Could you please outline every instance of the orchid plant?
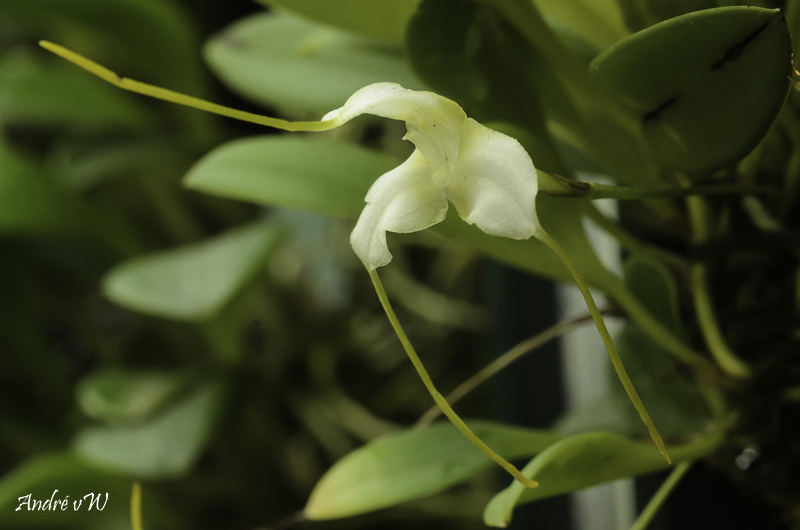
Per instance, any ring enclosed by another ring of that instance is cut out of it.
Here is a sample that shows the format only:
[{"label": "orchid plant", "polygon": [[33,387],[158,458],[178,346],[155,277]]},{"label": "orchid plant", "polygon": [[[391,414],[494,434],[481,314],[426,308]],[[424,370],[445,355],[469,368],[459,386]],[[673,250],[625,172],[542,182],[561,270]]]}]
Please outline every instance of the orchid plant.
[{"label": "orchid plant", "polygon": [[[129,79],[61,45],[40,40],[40,46],[116,87],[183,106],[292,133],[331,131],[346,137],[360,115],[377,116],[388,130],[401,121],[413,150],[402,163],[353,145],[306,140],[299,134],[235,141],[217,148],[189,169],[184,185],[206,193],[260,204],[295,207],[357,218],[349,238],[351,249],[366,269],[388,320],[438,410],[424,415],[416,428],[378,437],[345,456],[316,483],[304,510],[292,519],[326,520],[361,514],[434,493],[470,478],[492,460],[515,478],[486,504],[483,521],[490,526],[507,526],[517,505],[624,477],[674,468],[633,527],[642,530],[695,461],[712,455],[727,462],[732,476],[744,478],[761,452],[783,458],[782,439],[760,423],[765,409],[792,418],[799,384],[792,369],[781,373],[781,355],[759,354],[775,342],[775,352],[797,347],[797,261],[791,241],[800,165],[800,97],[792,87],[793,34],[800,30],[800,1],[764,2],[758,7],[711,0],[690,0],[671,7],[659,2],[511,0],[392,0],[369,2],[263,0],[277,11],[249,18],[209,44],[205,57],[220,78],[239,92],[290,117],[324,116],[318,121],[297,121],[242,111],[159,86]],[[378,273],[393,260],[386,233],[410,234],[430,230],[523,270],[577,285],[588,309],[587,316],[563,323],[514,348],[447,396],[438,390],[400,322]],[[155,373],[108,373],[88,377],[76,393],[82,413],[108,425],[78,431],[71,451],[93,469],[153,480],[187,473],[212,427],[222,392],[220,380]],[[222,364],[242,359],[226,321],[234,311],[226,309],[280,242],[281,229],[262,221],[175,251],[128,259],[102,277],[104,297],[135,312],[199,325]],[[618,397],[600,407],[638,412],[637,425],[593,424],[592,411],[568,415],[556,430],[543,431],[462,419],[452,406],[461,396],[533,348],[593,319],[621,386]],[[582,229],[585,217],[613,236],[628,254],[622,279],[601,264]],[[86,214],[64,229],[103,228],[99,237],[130,253],[137,237],[126,238],[125,228]],[[179,457],[120,456],[123,448],[154,447],[153,432],[180,441]],[[589,287],[605,291],[628,321],[614,340]],[[157,201],[169,226],[181,234],[190,216],[155,185]],[[790,508],[799,502],[791,484],[759,478],[769,497]],[[626,201],[622,223],[610,219],[591,203],[597,198]],[[136,482],[131,503],[132,525],[142,529],[141,492]],[[198,113],[185,116],[188,134],[211,136]],[[155,82],[201,96],[192,73],[184,86],[158,75]],[[332,399],[361,417],[371,416],[335,392]],[[763,398],[766,381],[777,381],[780,397]],[[441,412],[452,424],[426,426]],[[509,462],[520,457],[534,457],[520,470]],[[144,127],[120,110],[119,122]],[[728,295],[719,285],[743,278]],[[773,319],[767,323],[753,316],[761,307]],[[109,396],[119,395],[126,406],[115,409]],[[599,172],[615,184],[590,181]],[[447,218],[450,203],[463,222]],[[376,433],[392,430],[373,418]],[[22,3],[9,13],[28,17]],[[63,212],[84,212],[72,203]],[[79,50],[81,38],[65,41]],[[800,469],[790,457],[786,469]]]}]

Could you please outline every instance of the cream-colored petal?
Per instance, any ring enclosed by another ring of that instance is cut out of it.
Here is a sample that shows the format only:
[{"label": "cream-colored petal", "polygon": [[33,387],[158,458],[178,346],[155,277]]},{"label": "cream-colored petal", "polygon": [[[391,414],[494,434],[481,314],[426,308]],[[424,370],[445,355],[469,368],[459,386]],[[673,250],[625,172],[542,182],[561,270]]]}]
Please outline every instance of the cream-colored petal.
[{"label": "cream-colored petal", "polygon": [[378,178],[368,191],[366,198],[367,203],[359,218],[350,238],[351,246],[369,271],[390,263],[392,256],[386,244],[386,231],[401,233],[408,233],[422,230],[444,220],[448,206],[444,190],[434,184],[424,158],[420,151],[415,150],[406,162]]},{"label": "cream-colored petal", "polygon": [[515,139],[488,128],[469,118],[463,127],[459,155],[447,191],[447,197],[456,207],[461,217],[469,224],[474,224],[487,234],[518,239],[526,239],[532,236],[539,225],[535,209],[535,200],[538,188],[536,171],[528,154]]},{"label": "cream-colored petal", "polygon": [[344,106],[330,112],[323,117],[323,121],[334,120],[342,124],[360,115],[365,113],[398,120],[407,121],[414,111],[422,111],[454,124],[458,124],[466,120],[466,114],[455,102],[432,92],[405,89],[396,83],[383,82],[369,85],[355,92],[347,101]]}]

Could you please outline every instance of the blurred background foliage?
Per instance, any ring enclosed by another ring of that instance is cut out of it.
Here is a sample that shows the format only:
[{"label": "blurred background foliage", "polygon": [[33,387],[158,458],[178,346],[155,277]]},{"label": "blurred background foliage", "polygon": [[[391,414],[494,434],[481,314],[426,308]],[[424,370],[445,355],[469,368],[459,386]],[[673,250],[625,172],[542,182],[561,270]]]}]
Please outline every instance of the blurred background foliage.
[{"label": "blurred background foliage", "polygon": [[[766,200],[721,197],[708,200],[718,222],[709,241],[692,241],[691,216],[681,201],[626,202],[621,208],[623,232],[586,200],[541,196],[537,204],[543,223],[581,267],[588,283],[614,297],[613,311],[630,316],[618,337],[619,352],[663,436],[692,459],[717,440],[692,438],[730,405],[742,414],[715,463],[766,497],[797,509],[797,385],[797,256],[792,252],[800,145],[794,90],[773,128],[787,85],[783,62],[767,72],[774,97],[730,113],[758,123],[735,138],[717,138],[725,168],[715,173],[720,158],[671,158],[669,138],[638,130],[589,80],[589,65],[600,53],[633,33],[678,15],[740,3],[726,0],[535,0],[543,24],[532,29],[510,0],[399,0],[265,0],[262,5],[246,2],[127,0],[2,0],[0,15],[0,528],[127,528],[131,480],[143,480],[146,528],[249,528],[296,520],[316,484],[333,464],[364,444],[320,483],[306,514],[323,520],[347,503],[331,503],[342,485],[378,484],[345,514],[367,513],[339,521],[306,523],[321,527],[484,527],[481,517],[490,498],[509,481],[484,472],[486,461],[445,427],[406,431],[431,406],[347,240],[370,183],[410,154],[402,124],[365,117],[327,134],[288,136],[120,91],[38,48],[40,38],[68,46],[124,75],[241,109],[293,119],[317,119],[369,83],[392,80],[412,89],[431,89],[457,101],[474,117],[518,138],[542,170],[570,177],[604,174],[631,186],[676,185],[669,163],[691,172],[696,184],[777,184],[786,193]],[[539,305],[530,303],[521,279],[478,256],[478,251],[529,273],[564,282],[567,270],[537,242],[498,241],[452,218],[430,232],[393,238],[395,261],[384,273],[386,285],[417,348],[440,389],[452,389],[488,362],[507,321],[535,310],[554,316],[552,287]],[[530,463],[552,474],[550,495],[665,467],[636,441],[644,429],[623,395],[617,391],[560,419],[553,431],[518,430],[485,421],[475,428],[510,458],[550,455]],[[680,353],[705,348],[692,305],[689,259],[713,262],[712,292],[726,335],[757,369],[753,381],[700,380]],[[530,364],[515,388],[481,388],[458,405],[462,415],[512,420],[510,399],[532,408],[563,400],[563,396],[538,392]],[[110,492],[105,511],[14,512],[20,495],[46,500],[57,487],[58,497]],[[587,217],[617,237],[629,256],[620,276],[601,263],[581,223]],[[763,242],[764,233],[778,234],[758,253],[727,244],[741,233]],[[769,454],[750,470],[734,465],[744,448],[759,446]],[[790,31],[800,24],[797,2],[788,2]],[[616,64],[622,70],[642,59],[633,53]],[[560,459],[571,462],[573,473],[553,472]],[[772,33],[777,49],[788,40],[782,28]],[[783,1],[748,2],[748,6],[782,7]],[[605,458],[615,466],[591,466],[590,457]],[[377,513],[366,512],[443,490]],[[548,428],[553,416],[534,425]]]}]

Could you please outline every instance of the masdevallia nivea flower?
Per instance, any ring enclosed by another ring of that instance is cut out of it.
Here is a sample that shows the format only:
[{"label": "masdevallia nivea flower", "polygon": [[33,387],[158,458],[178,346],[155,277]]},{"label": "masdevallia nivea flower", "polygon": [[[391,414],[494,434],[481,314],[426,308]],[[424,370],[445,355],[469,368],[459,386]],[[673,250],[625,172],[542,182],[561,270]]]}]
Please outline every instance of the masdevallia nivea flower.
[{"label": "masdevallia nivea flower", "polygon": [[369,270],[385,265],[393,258],[386,244],[386,232],[407,233],[423,230],[445,219],[449,201],[453,203],[462,219],[491,235],[520,239],[530,238],[539,226],[535,210],[537,187],[536,171],[528,154],[515,139],[488,128],[469,118],[455,102],[434,93],[409,90],[393,83],[377,83],[363,88],[351,96],[344,106],[327,114],[322,122],[342,123],[364,113],[405,121],[408,133],[403,137],[415,145],[416,149],[403,164],[378,178],[366,194],[366,204],[351,235],[350,242],[355,252]]}]

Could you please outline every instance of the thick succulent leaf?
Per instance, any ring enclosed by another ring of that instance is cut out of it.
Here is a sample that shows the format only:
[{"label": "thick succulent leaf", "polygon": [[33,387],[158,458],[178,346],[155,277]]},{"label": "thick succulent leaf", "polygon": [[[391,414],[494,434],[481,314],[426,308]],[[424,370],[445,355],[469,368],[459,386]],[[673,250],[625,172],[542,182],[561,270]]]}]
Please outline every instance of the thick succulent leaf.
[{"label": "thick succulent leaf", "polygon": [[110,423],[126,422],[139,422],[152,415],[167,403],[187,382],[186,377],[172,373],[152,371],[113,370],[95,371],[79,383],[76,390],[76,400],[83,413],[92,418]]},{"label": "thick succulent leaf", "polygon": [[[92,523],[108,523],[122,515],[126,515],[129,509],[130,482],[101,473],[80,462],[75,456],[65,453],[42,454],[24,462],[4,475],[0,481],[0,526],[5,529],[86,528]],[[30,493],[32,501],[47,502],[46,508],[51,508],[55,502],[60,501],[56,510],[41,509],[29,512],[28,505],[22,504],[20,511],[16,510]],[[98,505],[104,509],[98,512],[96,504],[90,511],[87,506],[93,497],[82,498],[89,493],[103,494]],[[68,509],[62,510],[65,498],[68,502]],[[107,492],[109,496],[107,505],[104,498]]]},{"label": "thick succulent leaf", "polygon": [[707,172],[736,162],[753,149],[765,134],[780,110],[790,85],[792,40],[780,11],[751,7],[726,7],[695,12],[663,22],[631,36],[615,45],[593,61],[592,69],[598,82],[609,92],[629,106],[640,119],[645,140],[655,158],[665,166],[689,172]]},{"label": "thick succulent leaf", "polygon": [[197,55],[198,39],[190,19],[177,2],[170,0],[74,0],[66,2],[61,0],[4,0],[0,6],[0,14],[10,18],[40,37],[47,37],[58,41],[60,36],[65,38],[74,37],[112,58],[117,66],[124,64],[150,76],[148,81],[199,96],[203,95],[204,85]]},{"label": "thick succulent leaf", "polygon": [[[514,506],[627,477],[658,471],[669,467],[655,446],[635,442],[615,434],[598,432],[577,435],[552,445],[538,455],[522,470],[523,474],[538,481],[539,487],[527,490],[517,481],[495,496],[486,507],[483,520],[488,526],[505,527],[511,522]],[[715,438],[708,438],[682,446],[668,448],[673,464],[698,458],[710,453],[718,444],[720,440]]]},{"label": "thick succulent leaf", "polygon": [[[441,423],[422,430],[413,430],[381,438],[349,454],[332,467],[318,483],[312,493],[304,511],[306,517],[313,520],[340,518],[368,512],[435,493],[469,478],[493,465],[490,459],[479,451],[450,423]],[[508,459],[517,458],[538,453],[561,438],[551,432],[513,427],[495,423],[474,421],[469,423],[471,429],[501,456]]]},{"label": "thick succulent leaf", "polygon": [[[236,23],[206,44],[205,57],[212,70],[230,87],[247,97],[263,104],[301,113],[323,113],[339,107],[358,89],[376,82],[396,82],[409,89],[423,89],[422,84],[406,65],[401,48],[385,44],[381,45],[286,14],[257,14]],[[338,1],[335,10],[340,8]]]},{"label": "thick succulent leaf", "polygon": [[184,182],[186,186],[207,193],[267,205],[287,207],[337,215],[356,217],[365,206],[364,199],[369,188],[378,177],[398,166],[400,162],[389,156],[352,145],[294,137],[263,136],[239,140],[223,145],[202,158],[187,174]]},{"label": "thick succulent leaf", "polygon": [[84,130],[127,129],[140,130],[155,122],[147,108],[137,106],[127,94],[61,61],[36,61],[26,56],[5,58],[0,64],[0,121],[8,123],[20,123],[52,127],[70,127]]},{"label": "thick succulent leaf", "polygon": [[220,411],[223,386],[219,381],[202,383],[160,414],[138,425],[121,427],[88,427],[78,432],[73,443],[73,452],[89,465],[107,472],[145,478],[156,478],[180,476],[189,470],[199,455],[212,430]]},{"label": "thick succulent leaf", "polygon": [[168,251],[133,258],[118,265],[105,275],[102,284],[103,294],[115,303],[135,311],[177,320],[194,321],[208,320],[216,316],[263,264],[269,252],[277,246],[283,232],[280,228],[268,222],[258,222],[251,225],[231,231],[201,243]]},{"label": "thick succulent leaf", "polygon": [[398,43],[402,42],[408,20],[413,14],[420,0],[338,0],[334,2],[327,0],[257,0],[266,5],[279,7],[324,24],[337,27],[343,30],[382,40]]}]

